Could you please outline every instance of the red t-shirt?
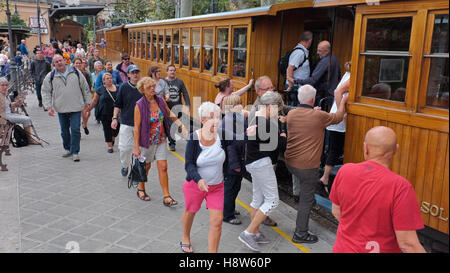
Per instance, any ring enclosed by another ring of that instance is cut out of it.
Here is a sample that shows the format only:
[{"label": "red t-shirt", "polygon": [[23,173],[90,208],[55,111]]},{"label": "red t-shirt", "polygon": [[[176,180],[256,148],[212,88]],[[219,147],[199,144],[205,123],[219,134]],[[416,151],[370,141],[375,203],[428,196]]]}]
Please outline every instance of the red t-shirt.
[{"label": "red t-shirt", "polygon": [[401,252],[396,239],[395,230],[400,231],[416,230],[424,228],[423,222],[414,190],[411,184],[404,178],[372,160],[357,164],[347,164],[342,167],[335,178],[330,196],[330,200],[335,204],[340,206],[341,216],[336,239],[333,249],[333,253],[368,253],[372,252],[389,253],[397,253]]}]

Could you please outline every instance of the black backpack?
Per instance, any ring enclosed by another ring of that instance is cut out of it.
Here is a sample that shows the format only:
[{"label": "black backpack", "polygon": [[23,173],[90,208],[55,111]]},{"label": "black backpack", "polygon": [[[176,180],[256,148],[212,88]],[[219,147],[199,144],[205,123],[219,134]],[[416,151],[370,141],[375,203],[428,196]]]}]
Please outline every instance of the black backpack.
[{"label": "black backpack", "polygon": [[13,130],[11,136],[11,142],[13,146],[14,147],[18,148],[26,146],[28,146],[29,142],[29,140],[28,133],[20,126],[16,124],[15,126],[14,124]]},{"label": "black backpack", "polygon": [[279,61],[279,72],[285,79],[286,77],[286,72],[289,65],[289,59],[291,54],[296,50],[302,50],[304,54],[304,59],[297,68],[294,69],[294,71],[301,67],[308,59],[306,57],[306,53],[304,49],[300,47],[297,47],[295,48],[284,55]]}]

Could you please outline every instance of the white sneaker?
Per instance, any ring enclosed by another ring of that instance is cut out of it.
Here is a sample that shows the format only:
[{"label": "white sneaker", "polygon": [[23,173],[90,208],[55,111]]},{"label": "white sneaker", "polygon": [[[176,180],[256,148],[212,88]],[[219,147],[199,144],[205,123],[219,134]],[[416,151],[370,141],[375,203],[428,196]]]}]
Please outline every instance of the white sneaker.
[{"label": "white sneaker", "polygon": [[73,157],[73,161],[75,162],[79,162],[80,160],[79,155],[77,154],[75,154],[71,157]]},{"label": "white sneaker", "polygon": [[67,158],[71,156],[71,155],[70,151],[66,150],[62,155],[63,158]]}]

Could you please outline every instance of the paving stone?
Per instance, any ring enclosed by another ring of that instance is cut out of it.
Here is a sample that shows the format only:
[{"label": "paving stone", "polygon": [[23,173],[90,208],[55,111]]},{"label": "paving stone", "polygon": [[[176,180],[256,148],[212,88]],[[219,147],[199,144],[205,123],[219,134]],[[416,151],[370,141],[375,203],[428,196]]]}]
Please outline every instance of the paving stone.
[{"label": "paving stone", "polygon": [[127,234],[127,233],[115,230],[107,229],[105,229],[92,236],[93,239],[96,239],[110,243],[114,243],[121,239],[123,239]]},{"label": "paving stone", "polygon": [[112,245],[114,246],[109,246],[104,249],[104,252],[107,253],[133,253],[137,252],[137,251],[130,249],[118,246]]},{"label": "paving stone", "polygon": [[89,223],[106,228],[107,227],[111,226],[111,225],[120,221],[120,218],[118,218],[106,215],[102,215],[89,221]]},{"label": "paving stone", "polygon": [[91,224],[83,224],[71,230],[70,232],[76,234],[81,235],[87,237],[91,236],[103,229],[103,227],[96,226]]},{"label": "paving stone", "polygon": [[149,240],[146,238],[141,236],[133,235],[135,234],[131,234],[129,235],[117,242],[117,245],[119,245],[137,250],[143,247],[147,244]]},{"label": "paving stone", "polygon": [[22,252],[26,252],[27,250],[32,249],[32,248],[37,246],[41,244],[38,242],[33,241],[31,240],[23,239],[21,242],[21,250]]},{"label": "paving stone", "polygon": [[126,232],[131,232],[137,229],[142,225],[136,222],[125,220],[123,220],[118,223],[111,226],[110,228],[112,229],[121,231]]},{"label": "paving stone", "polygon": [[53,238],[54,238],[61,234],[62,232],[60,231],[47,228],[43,228],[39,230],[38,230],[27,235],[24,237],[31,239],[35,241],[44,242],[46,242]]},{"label": "paving stone", "polygon": [[75,208],[70,206],[67,206],[61,205],[47,210],[46,212],[50,214],[52,214],[63,217],[68,216],[78,211],[79,210]]},{"label": "paving stone", "polygon": [[60,220],[47,226],[50,227],[48,228],[64,231],[68,231],[75,228],[81,224],[83,222],[73,220],[71,219],[64,218]]},{"label": "paving stone", "polygon": [[50,244],[58,246],[62,248],[66,249],[67,244],[70,242],[75,242],[79,243],[87,239],[84,237],[79,235],[67,233],[65,233],[60,236],[48,242],[50,243]]},{"label": "paving stone", "polygon": [[61,253],[65,252],[65,249],[55,246],[47,244],[42,244],[25,251],[28,253]]},{"label": "paving stone", "polygon": [[180,248],[179,247],[179,242],[174,244],[175,243],[170,243],[158,240],[152,240],[144,247],[139,250],[145,253],[166,253],[181,252]]},{"label": "paving stone", "polygon": [[93,240],[87,240],[80,243],[80,252],[83,253],[93,253],[104,252],[104,251],[109,245],[110,244],[101,241]]},{"label": "paving stone", "polygon": [[61,217],[44,213],[40,214],[39,214],[32,217],[26,218],[25,222],[32,224],[39,225],[46,225],[56,221],[59,219],[61,219]]}]

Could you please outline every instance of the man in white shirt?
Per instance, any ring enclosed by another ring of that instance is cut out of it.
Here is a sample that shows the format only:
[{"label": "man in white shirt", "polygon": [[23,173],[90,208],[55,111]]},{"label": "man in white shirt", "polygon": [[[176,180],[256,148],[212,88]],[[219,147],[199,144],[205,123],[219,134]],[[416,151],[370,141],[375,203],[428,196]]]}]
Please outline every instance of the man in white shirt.
[{"label": "man in white shirt", "polygon": [[289,93],[289,100],[288,104],[291,106],[298,106],[298,102],[297,98],[298,94],[298,88],[301,86],[295,86],[294,83],[295,80],[307,79],[310,75],[310,67],[308,58],[309,56],[309,49],[312,43],[313,37],[313,33],[309,31],[305,31],[301,36],[301,41],[295,48],[290,55],[288,67],[286,73],[286,86]]}]

